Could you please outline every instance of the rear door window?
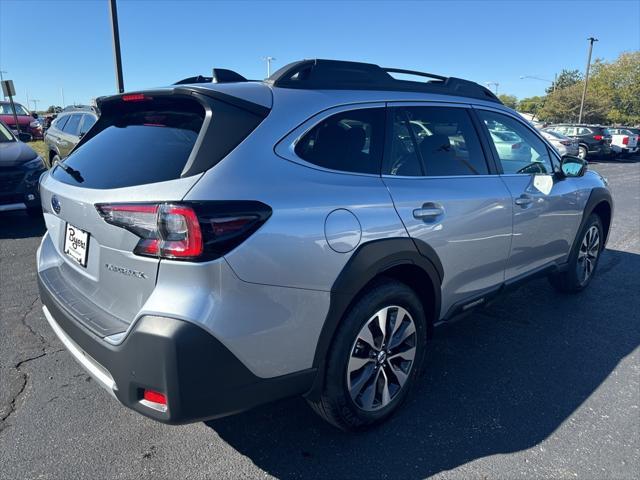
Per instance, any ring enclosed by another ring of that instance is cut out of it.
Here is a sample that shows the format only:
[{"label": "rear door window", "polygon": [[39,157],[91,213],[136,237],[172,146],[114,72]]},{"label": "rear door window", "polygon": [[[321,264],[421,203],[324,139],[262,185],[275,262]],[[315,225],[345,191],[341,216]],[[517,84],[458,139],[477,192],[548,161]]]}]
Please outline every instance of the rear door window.
[{"label": "rear door window", "polygon": [[86,134],[91,127],[96,123],[96,118],[92,115],[88,114],[84,114],[83,117],[81,126],[80,131],[80,135],[82,135]]},{"label": "rear door window", "polygon": [[384,140],[384,125],[385,117],[383,108],[369,108],[340,112],[324,120],[313,128],[296,144],[295,153],[303,160],[324,168],[341,171],[359,173],[378,174],[380,170]]},{"label": "rear door window", "polygon": [[62,131],[65,125],[69,119],[69,115],[67,115],[57,119],[54,125],[55,128]]},{"label": "rear door window", "polygon": [[79,128],[82,115],[80,114],[73,114],[69,116],[69,120],[67,121],[62,129],[64,132],[70,135],[77,136],[79,132]]},{"label": "rear door window", "polygon": [[401,107],[392,109],[392,135],[390,151],[383,172],[388,175],[409,176],[456,176],[489,174],[488,167],[475,129],[466,109],[442,107],[418,107]]}]

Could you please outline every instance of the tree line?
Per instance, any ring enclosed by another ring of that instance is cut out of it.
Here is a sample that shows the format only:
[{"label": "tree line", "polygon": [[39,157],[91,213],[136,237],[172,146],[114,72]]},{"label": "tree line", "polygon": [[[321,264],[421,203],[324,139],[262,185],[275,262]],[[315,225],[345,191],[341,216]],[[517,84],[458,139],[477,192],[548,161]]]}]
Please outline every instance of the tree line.
[{"label": "tree line", "polygon": [[[583,123],[634,125],[640,124],[640,51],[622,53],[614,62],[608,62],[598,59],[591,65],[583,114]],[[524,98],[519,100],[513,95],[498,95],[502,102],[506,105],[521,112],[535,115],[535,120],[552,123],[565,122],[577,122],[584,85],[584,77],[580,71],[564,69],[557,77],[554,83],[546,90],[546,95]]]}]

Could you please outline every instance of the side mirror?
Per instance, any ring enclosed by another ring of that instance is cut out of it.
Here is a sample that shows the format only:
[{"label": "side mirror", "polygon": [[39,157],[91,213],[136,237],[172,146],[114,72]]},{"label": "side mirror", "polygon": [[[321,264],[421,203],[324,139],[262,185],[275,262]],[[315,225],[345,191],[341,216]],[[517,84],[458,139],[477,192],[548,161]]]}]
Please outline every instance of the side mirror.
[{"label": "side mirror", "polygon": [[24,132],[20,132],[18,135],[19,140],[23,142],[30,142],[32,139],[32,135],[28,133]]},{"label": "side mirror", "polygon": [[588,165],[587,161],[578,157],[566,155],[561,158],[561,171],[563,176],[568,178],[571,177],[579,177],[583,176],[586,170]]}]

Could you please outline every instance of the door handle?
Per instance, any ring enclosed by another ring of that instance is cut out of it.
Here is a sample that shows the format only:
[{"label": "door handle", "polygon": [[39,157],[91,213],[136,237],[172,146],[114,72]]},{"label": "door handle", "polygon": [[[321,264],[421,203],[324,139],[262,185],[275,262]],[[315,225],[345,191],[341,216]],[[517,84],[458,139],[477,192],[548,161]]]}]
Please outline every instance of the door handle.
[{"label": "door handle", "polygon": [[514,200],[517,205],[524,206],[531,204],[533,202],[533,198],[527,195],[522,195]]},{"label": "door handle", "polygon": [[424,207],[413,210],[413,214],[414,218],[419,219],[431,219],[439,216],[444,214],[444,209],[441,207],[431,206],[429,207]]}]

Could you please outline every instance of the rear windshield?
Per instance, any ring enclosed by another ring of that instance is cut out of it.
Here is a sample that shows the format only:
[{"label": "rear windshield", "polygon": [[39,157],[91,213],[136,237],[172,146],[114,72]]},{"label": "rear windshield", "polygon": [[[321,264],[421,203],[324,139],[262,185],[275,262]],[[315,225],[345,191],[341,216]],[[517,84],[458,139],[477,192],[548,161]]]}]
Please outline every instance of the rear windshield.
[{"label": "rear windshield", "polygon": [[89,130],[69,157],[63,161],[64,165],[53,169],[52,176],[62,182],[87,188],[108,189],[148,184],[170,180],[203,172],[219,163],[258,126],[267,115],[268,111],[250,111],[235,98],[220,99],[205,95],[199,97],[207,107],[189,95],[171,95],[126,102],[119,99],[105,102],[101,106],[102,113],[96,124]]},{"label": "rear windshield", "polygon": [[72,169],[55,168],[53,177],[65,183],[74,184],[88,188],[115,188],[159,182],[179,178],[191,153],[203,123],[205,112],[200,104],[192,100],[157,100],[123,103],[100,118],[90,138],[76,149],[63,163]]}]

